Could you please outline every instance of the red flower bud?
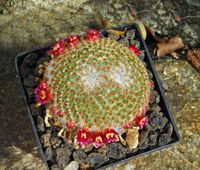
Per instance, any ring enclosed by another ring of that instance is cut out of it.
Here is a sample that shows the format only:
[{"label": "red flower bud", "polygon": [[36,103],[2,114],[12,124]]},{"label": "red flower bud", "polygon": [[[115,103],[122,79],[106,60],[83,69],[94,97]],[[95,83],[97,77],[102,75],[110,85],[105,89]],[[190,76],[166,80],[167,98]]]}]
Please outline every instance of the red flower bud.
[{"label": "red flower bud", "polygon": [[70,47],[72,47],[79,43],[80,39],[81,38],[77,35],[73,35],[69,36],[69,38],[67,40],[69,48]]},{"label": "red flower bud", "polygon": [[86,34],[86,39],[89,40],[95,40],[99,38],[100,36],[100,31],[93,29],[91,29],[87,31]]},{"label": "red flower bud", "polygon": [[50,53],[57,57],[58,56],[64,52],[65,50],[65,41],[64,40],[60,40],[54,44],[53,45],[51,49],[50,51],[49,49],[49,53]]},{"label": "red flower bud", "polygon": [[138,129],[143,129],[144,126],[148,123],[149,119],[147,116],[141,115],[137,115],[136,117],[135,115],[134,121],[136,126],[140,128]]},{"label": "red flower bud", "polygon": [[140,53],[140,52],[136,46],[134,45],[130,45],[129,47],[129,51],[130,49],[135,55],[139,55]]}]

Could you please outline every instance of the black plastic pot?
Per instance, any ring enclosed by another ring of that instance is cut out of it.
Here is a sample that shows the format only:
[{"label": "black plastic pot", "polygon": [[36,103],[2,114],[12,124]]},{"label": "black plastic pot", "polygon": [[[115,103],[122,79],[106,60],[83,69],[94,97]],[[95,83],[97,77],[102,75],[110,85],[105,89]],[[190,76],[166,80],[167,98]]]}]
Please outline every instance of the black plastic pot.
[{"label": "black plastic pot", "polygon": [[[160,99],[159,106],[161,107],[161,111],[165,114],[164,115],[172,125],[173,127],[173,133],[171,137],[172,138],[171,142],[167,144],[164,146],[159,146],[155,148],[145,149],[140,151],[135,154],[135,153],[131,154],[127,157],[120,160],[116,160],[116,161],[111,163],[107,163],[96,169],[103,169],[117,164],[126,161],[139,157],[143,155],[147,155],[148,154],[168,147],[180,141],[180,137],[176,126],[173,118],[169,110],[169,107],[166,99],[160,82],[156,72],[150,55],[147,47],[141,35],[141,33],[137,25],[135,24],[126,24],[128,25],[123,25],[116,27],[114,27],[114,29],[119,30],[123,30],[128,29],[126,30],[135,29],[136,31],[136,38],[140,43],[140,49],[145,51],[145,55],[144,60],[147,65],[147,68],[152,72],[153,76],[152,80],[154,81],[155,89],[159,94],[160,95]],[[45,158],[43,149],[40,141],[38,132],[37,131],[35,122],[31,112],[28,100],[28,97],[25,91],[25,88],[22,82],[24,80],[23,79],[20,73],[20,66],[27,55],[31,53],[35,53],[41,55],[51,47],[49,46],[45,47],[32,49],[17,55],[15,60],[17,72],[23,89],[23,96],[27,103],[28,113],[33,129],[40,152],[43,160],[48,170],[49,166],[46,159]],[[107,30],[102,30],[102,35],[106,36],[107,34]]]}]

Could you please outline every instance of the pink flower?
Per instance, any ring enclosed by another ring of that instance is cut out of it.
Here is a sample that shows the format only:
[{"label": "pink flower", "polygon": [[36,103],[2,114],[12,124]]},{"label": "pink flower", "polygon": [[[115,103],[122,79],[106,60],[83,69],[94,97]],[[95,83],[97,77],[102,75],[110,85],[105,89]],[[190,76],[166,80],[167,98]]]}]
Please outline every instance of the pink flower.
[{"label": "pink flower", "polygon": [[69,38],[67,40],[69,48],[70,47],[72,47],[79,43],[80,39],[81,38],[77,35],[73,35],[69,36]]},{"label": "pink flower", "polygon": [[62,39],[58,41],[59,42],[54,43],[51,49],[50,51],[49,49],[49,53],[53,54],[54,56],[58,56],[64,52],[65,50],[65,41]]},{"label": "pink flower", "polygon": [[51,98],[50,91],[47,87],[47,83],[45,81],[41,81],[37,88],[36,88],[34,92],[35,94],[36,99],[40,105],[47,103]]},{"label": "pink flower", "polygon": [[104,142],[107,143],[115,142],[119,140],[118,137],[118,133],[113,129],[107,129],[103,132],[104,136],[103,134],[104,138]]},{"label": "pink flower", "polygon": [[71,129],[75,127],[75,125],[72,121],[68,121],[67,123],[67,127]]},{"label": "pink flower", "polygon": [[130,45],[129,47],[129,51],[130,49],[135,55],[139,55],[140,53],[140,52],[136,46],[134,45]]},{"label": "pink flower", "polygon": [[105,134],[101,132],[94,132],[93,137],[93,141],[92,139],[93,143],[92,141],[94,147],[98,148],[106,143],[104,142]]},{"label": "pink flower", "polygon": [[148,80],[148,86],[152,88],[154,88],[154,83],[151,79],[149,82]]},{"label": "pink flower", "polygon": [[134,121],[136,126],[140,128],[138,129],[143,129],[144,126],[148,123],[149,119],[147,116],[142,115],[138,115],[134,117]]},{"label": "pink flower", "polygon": [[86,34],[86,39],[89,40],[95,40],[99,38],[100,36],[100,31],[93,29],[91,29],[87,31]]},{"label": "pink flower", "polygon": [[83,145],[91,143],[92,137],[91,133],[87,130],[85,129],[81,129],[78,131],[77,138],[77,143],[81,145]]}]

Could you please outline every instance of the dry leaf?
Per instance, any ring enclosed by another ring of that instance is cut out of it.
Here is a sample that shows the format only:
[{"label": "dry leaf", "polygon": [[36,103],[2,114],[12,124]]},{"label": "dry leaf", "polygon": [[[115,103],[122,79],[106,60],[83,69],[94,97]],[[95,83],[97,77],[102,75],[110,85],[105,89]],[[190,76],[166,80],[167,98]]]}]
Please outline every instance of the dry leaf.
[{"label": "dry leaf", "polygon": [[186,55],[188,59],[196,69],[196,70],[200,72],[200,49],[194,48],[190,50],[188,50],[187,55]]},{"label": "dry leaf", "polygon": [[166,42],[158,43],[157,45],[158,47],[156,51],[157,58],[158,57],[162,57],[175,51],[184,47],[184,44],[181,38],[177,36],[171,38]]},{"label": "dry leaf", "polygon": [[133,149],[137,147],[138,145],[138,141],[139,133],[137,128],[135,127],[131,128],[133,129],[128,129],[126,135],[126,141],[129,149]]}]

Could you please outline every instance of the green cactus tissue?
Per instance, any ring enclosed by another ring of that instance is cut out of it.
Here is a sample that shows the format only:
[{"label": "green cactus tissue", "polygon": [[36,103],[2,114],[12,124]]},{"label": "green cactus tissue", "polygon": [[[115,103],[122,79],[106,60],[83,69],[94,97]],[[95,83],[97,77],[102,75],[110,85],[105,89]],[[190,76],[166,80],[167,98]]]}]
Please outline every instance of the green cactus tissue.
[{"label": "green cactus tissue", "polygon": [[[75,132],[72,141],[81,146],[92,144],[97,148],[108,143],[113,142],[122,141],[121,134],[126,132],[130,129],[141,129],[148,122],[148,118],[145,114],[149,104],[149,97],[151,92],[152,82],[149,78],[147,70],[143,63],[138,57],[140,52],[136,46],[132,45],[128,47],[120,43],[113,39],[101,37],[100,31],[92,29],[87,31],[84,36],[72,35],[67,39],[56,42],[48,52],[52,57],[51,61],[41,66],[44,70],[43,77],[39,85],[35,90],[35,95],[39,105],[45,105],[51,117],[57,125],[64,130],[71,130]],[[73,137],[69,135],[68,138]]]}]

